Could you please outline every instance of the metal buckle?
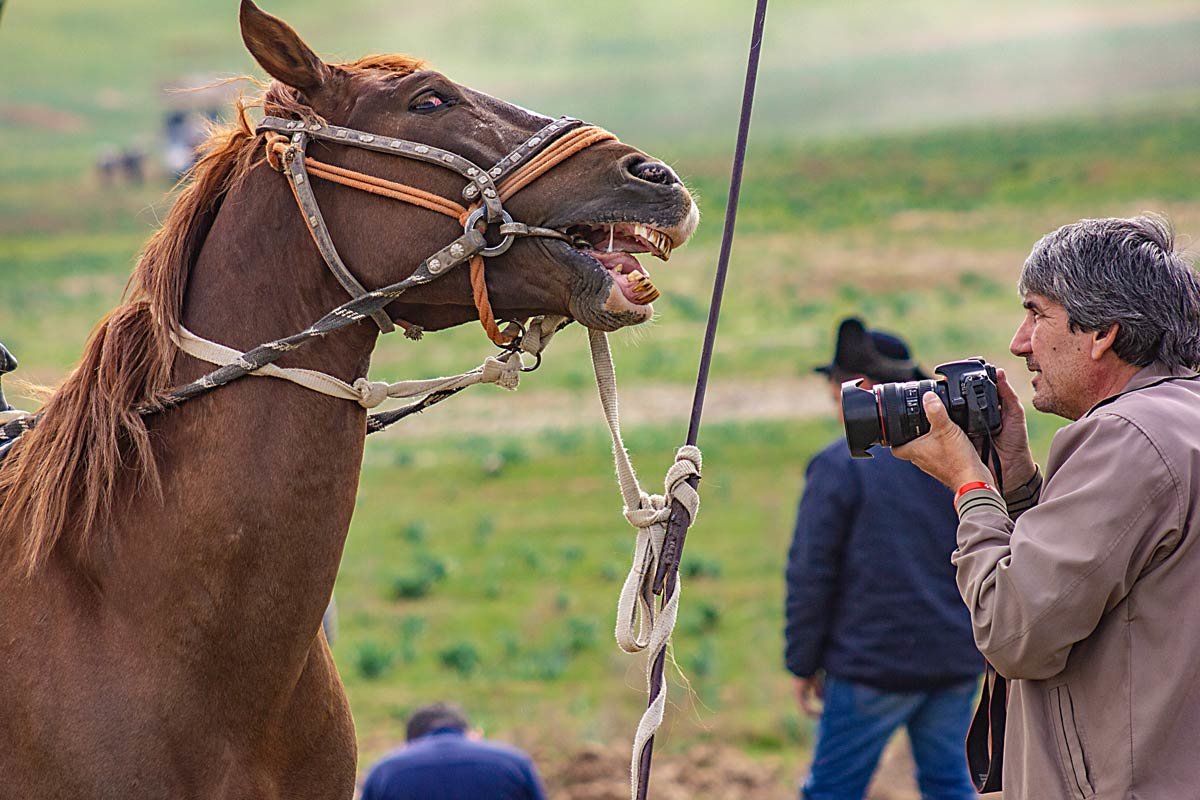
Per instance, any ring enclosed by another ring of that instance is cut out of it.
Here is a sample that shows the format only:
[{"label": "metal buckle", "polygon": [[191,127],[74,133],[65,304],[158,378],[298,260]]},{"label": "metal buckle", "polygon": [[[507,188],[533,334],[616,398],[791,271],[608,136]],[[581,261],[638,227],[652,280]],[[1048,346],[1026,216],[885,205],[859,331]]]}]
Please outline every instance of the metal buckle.
[{"label": "metal buckle", "polygon": [[[498,256],[506,252],[511,246],[515,238],[513,234],[506,234],[500,243],[492,247],[486,247],[479,252],[482,256],[489,257]],[[469,232],[475,229],[478,223],[483,220],[486,211],[486,207],[480,207],[471,213],[464,225],[464,232]],[[502,210],[502,224],[510,224],[514,222],[510,214]]]}]

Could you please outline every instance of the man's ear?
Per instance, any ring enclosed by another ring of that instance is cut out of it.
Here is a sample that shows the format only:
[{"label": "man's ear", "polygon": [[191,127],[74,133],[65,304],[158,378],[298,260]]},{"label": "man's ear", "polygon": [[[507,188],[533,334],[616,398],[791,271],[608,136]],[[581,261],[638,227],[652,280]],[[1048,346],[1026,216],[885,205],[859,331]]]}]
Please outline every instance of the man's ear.
[{"label": "man's ear", "polygon": [[1113,322],[1107,330],[1093,332],[1093,339],[1091,345],[1091,359],[1098,362],[1106,353],[1110,352],[1115,342],[1116,337],[1119,331],[1119,323]]},{"label": "man's ear", "polygon": [[332,71],[305,43],[285,21],[264,12],[251,0],[241,0],[239,17],[242,37],[249,52],[268,74],[287,85],[313,95],[330,78]]}]

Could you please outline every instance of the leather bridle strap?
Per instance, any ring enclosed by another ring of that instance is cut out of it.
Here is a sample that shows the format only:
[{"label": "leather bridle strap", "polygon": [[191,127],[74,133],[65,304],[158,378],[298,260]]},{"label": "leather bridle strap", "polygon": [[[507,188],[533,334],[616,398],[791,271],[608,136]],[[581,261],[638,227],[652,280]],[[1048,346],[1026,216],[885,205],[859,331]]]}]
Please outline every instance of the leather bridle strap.
[{"label": "leather bridle strap", "polygon": [[[272,150],[283,156],[277,169],[288,171],[289,185],[305,219],[306,226],[322,257],[335,277],[351,297],[359,297],[366,294],[366,290],[352,274],[341,259],[334,245],[305,173],[305,159],[293,157],[298,153],[303,154],[306,138],[304,133],[296,133],[293,139],[294,143],[290,148],[281,142],[273,143]],[[370,314],[383,333],[391,332],[394,328],[392,320],[381,308]]]},{"label": "leather bridle strap", "polygon": [[[427,145],[320,123],[267,117],[257,129],[268,133],[268,158],[275,168],[286,174],[312,238],[335,277],[353,298],[366,293],[338,255],[311,189],[310,175],[454,217],[464,228],[464,235],[430,258],[436,275],[446,271],[435,268],[444,264],[447,268],[469,260],[473,300],[482,324],[492,341],[503,347],[511,342],[515,334],[499,330],[488,298],[483,258],[503,254],[516,236],[541,236],[570,240],[559,231],[516,223],[503,209],[502,202],[565,159],[591,145],[615,137],[610,133],[567,117],[551,122],[486,171],[461,156]],[[469,207],[417,188],[318,161],[306,154],[307,143],[314,138],[417,159],[455,171],[472,181],[462,190],[462,198],[473,203]],[[473,237],[478,223],[497,224],[502,241],[490,247]],[[392,320],[380,309],[371,314],[383,332],[392,330]],[[291,131],[290,141],[281,135]]]}]

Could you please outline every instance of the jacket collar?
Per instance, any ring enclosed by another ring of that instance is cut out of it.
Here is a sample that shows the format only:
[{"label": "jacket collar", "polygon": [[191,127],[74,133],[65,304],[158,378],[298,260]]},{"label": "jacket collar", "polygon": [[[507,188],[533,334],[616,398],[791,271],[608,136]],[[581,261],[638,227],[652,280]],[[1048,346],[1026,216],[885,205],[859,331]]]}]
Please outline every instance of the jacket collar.
[{"label": "jacket collar", "polygon": [[1114,401],[1121,396],[1173,379],[1190,379],[1198,376],[1194,371],[1183,368],[1172,368],[1160,361],[1155,361],[1138,371],[1127,383],[1121,391],[1096,403],[1084,416],[1089,416],[1097,409]]}]

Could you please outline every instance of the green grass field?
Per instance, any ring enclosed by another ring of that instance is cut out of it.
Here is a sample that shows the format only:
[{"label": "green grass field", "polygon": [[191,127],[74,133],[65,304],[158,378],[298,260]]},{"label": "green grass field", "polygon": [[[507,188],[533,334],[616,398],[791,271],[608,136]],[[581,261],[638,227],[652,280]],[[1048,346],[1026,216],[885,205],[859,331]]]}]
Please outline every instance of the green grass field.
[{"label": "green grass field", "polygon": [[[1039,235],[1081,217],[1164,211],[1183,235],[1199,233],[1200,9],[1185,2],[1017,2],[994,8],[966,2],[851,2],[781,3],[771,10],[731,274],[713,369],[715,382],[733,397],[739,382],[794,387],[795,411],[769,412],[751,397],[735,411],[713,406],[701,436],[706,462],[702,514],[689,539],[674,656],[692,689],[675,680],[662,750],[679,754],[704,741],[732,746],[793,775],[804,762],[812,727],[797,714],[781,664],[781,573],[804,464],[836,431],[809,368],[828,356],[836,321],[850,312],[907,335],[926,365],[977,353],[1024,374],[1006,349],[1019,309],[1013,286],[1023,258]],[[368,444],[359,500],[337,589],[341,628],[334,652],[350,693],[366,764],[398,738],[406,712],[432,698],[460,699],[491,734],[519,742],[550,762],[584,741],[621,742],[632,733],[643,702],[640,659],[622,656],[611,639],[616,596],[628,566],[633,533],[623,520],[581,330],[568,329],[515,396],[484,387]],[[639,398],[678,398],[678,408],[627,406],[627,439],[645,485],[655,488],[683,435],[716,258],[751,8],[711,0],[558,4],[446,0],[435,15],[376,0],[346,0],[331,21],[327,6],[280,0],[263,6],[286,17],[322,52],[345,56],[397,49],[424,55],[456,79],[548,113],[583,115],[671,162],[697,191],[706,217],[694,242],[654,272],[663,294],[655,324],[613,337],[621,386]],[[154,144],[165,108],[159,87],[187,72],[251,72],[236,31],[236,3],[178,0],[165,9],[147,1],[35,3],[9,0],[0,34],[0,338],[19,356],[24,377],[52,383],[71,365],[94,321],[117,301],[137,251],[170,204],[166,182],[103,189],[91,169],[103,145]],[[373,363],[379,378],[419,377],[469,368],[490,350],[476,325],[414,343],[384,340]],[[1035,446],[1044,452],[1058,421],[1033,414]],[[519,434],[493,423],[510,416]]]}]

